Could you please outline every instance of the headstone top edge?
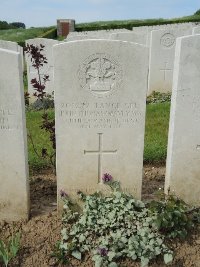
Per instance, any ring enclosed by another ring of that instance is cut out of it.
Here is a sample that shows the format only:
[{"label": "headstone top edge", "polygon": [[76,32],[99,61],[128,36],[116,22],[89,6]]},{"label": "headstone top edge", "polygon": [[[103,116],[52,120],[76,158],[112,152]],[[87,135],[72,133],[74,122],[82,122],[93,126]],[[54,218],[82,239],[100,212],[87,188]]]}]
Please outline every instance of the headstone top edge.
[{"label": "headstone top edge", "polygon": [[106,43],[116,43],[120,44],[121,43],[128,44],[144,48],[148,48],[147,47],[146,45],[133,42],[120,40],[106,39],[85,39],[81,40],[76,40],[65,42],[59,43],[54,45],[53,47],[54,49],[58,49],[62,47],[63,46],[70,46],[75,43],[79,44],[84,43],[90,43],[88,42],[99,43],[101,42]]},{"label": "headstone top edge", "polygon": [[20,52],[7,49],[1,48],[0,47],[0,51],[4,52],[5,53],[16,55],[20,55]]}]

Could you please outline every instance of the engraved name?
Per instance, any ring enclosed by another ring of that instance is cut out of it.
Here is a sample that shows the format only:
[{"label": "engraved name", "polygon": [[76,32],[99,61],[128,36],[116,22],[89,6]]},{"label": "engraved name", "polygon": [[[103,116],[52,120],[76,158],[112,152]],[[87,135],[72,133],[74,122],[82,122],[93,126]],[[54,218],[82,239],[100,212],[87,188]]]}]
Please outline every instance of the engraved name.
[{"label": "engraved name", "polygon": [[113,102],[103,103],[75,102],[73,103],[60,103],[59,115],[63,121],[63,123],[67,123],[70,127],[79,128],[115,128],[128,127],[132,127],[140,121],[142,114],[136,102],[125,103]]},{"label": "engraved name", "polygon": [[5,108],[0,108],[0,130],[7,130],[20,129],[20,127],[17,121],[16,114],[14,110]]}]

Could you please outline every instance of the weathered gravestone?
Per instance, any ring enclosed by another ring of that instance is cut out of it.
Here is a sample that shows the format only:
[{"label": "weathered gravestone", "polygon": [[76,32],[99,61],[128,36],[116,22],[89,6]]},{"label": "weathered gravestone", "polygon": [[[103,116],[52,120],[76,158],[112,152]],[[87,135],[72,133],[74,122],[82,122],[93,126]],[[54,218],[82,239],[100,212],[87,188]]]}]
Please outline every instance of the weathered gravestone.
[{"label": "weathered gravestone", "polygon": [[191,30],[185,31],[185,29],[181,31],[180,29],[178,30],[162,30],[152,31],[151,34],[150,51],[149,72],[148,95],[150,95],[153,91],[165,93],[172,91],[172,84],[173,72],[175,52],[175,46],[177,37],[191,34]]},{"label": "weathered gravestone", "polygon": [[[43,38],[36,38],[34,39],[30,39],[26,41],[26,44],[38,46],[40,45],[40,44],[44,46],[44,51],[42,51],[42,54],[46,56],[48,63],[49,64],[44,64],[44,66],[40,68],[40,78],[42,79],[45,75],[49,75],[49,81],[46,82],[45,92],[50,95],[52,95],[54,91],[53,80],[53,74],[54,70],[53,61],[53,45],[60,43],[56,40],[49,39]],[[32,85],[31,84],[31,80],[35,78],[38,78],[37,70],[32,66],[31,61],[31,57],[26,55],[27,67],[28,88],[28,91],[33,100],[34,99],[32,96],[35,91]]]},{"label": "weathered gravestone", "polygon": [[190,36],[179,38],[177,40],[175,60],[174,75],[172,97],[168,144],[167,164],[165,188],[166,194],[170,190],[180,197],[188,203],[193,204],[200,204],[200,35],[193,36]]},{"label": "weathered gravestone", "polygon": [[200,34],[200,26],[196,27],[194,27],[192,33],[195,34]]},{"label": "weathered gravestone", "polygon": [[176,32],[180,32],[179,31],[183,34],[180,35],[188,35],[192,33],[192,29],[195,25],[195,23],[179,23],[175,24],[167,24],[159,25],[147,26],[133,27],[132,30],[135,33],[144,34],[142,35],[147,35],[147,46],[150,46],[151,38],[151,32],[157,30],[172,30]]},{"label": "weathered gravestone", "polygon": [[[70,35],[64,40],[65,42],[72,41],[82,40],[93,39],[99,39],[99,37],[95,35],[94,36],[90,35],[91,36],[85,35]],[[107,37],[105,38],[101,38],[104,39],[108,39]]]},{"label": "weathered gravestone", "polygon": [[147,45],[147,34],[143,33],[127,32],[121,32],[117,33],[112,33],[110,37],[110,39],[117,40],[127,41],[137,43],[144,45]]},{"label": "weathered gravestone", "polygon": [[88,39],[110,39],[110,35],[113,33],[122,32],[130,32],[130,30],[124,29],[113,29],[111,30],[104,30],[92,31],[74,32],[70,32],[66,39],[64,40],[67,41],[81,40]]},{"label": "weathered gravestone", "polygon": [[72,196],[79,190],[88,193],[92,193],[99,189],[105,188],[102,182],[102,175],[109,172],[115,179],[120,181],[123,190],[133,193],[135,197],[140,198],[141,192],[145,114],[145,100],[147,84],[148,54],[148,49],[143,46],[127,42],[104,40],[86,40],[61,44],[54,47],[55,73],[55,102],[56,124],[57,152],[57,166],[58,194],[61,189],[66,191]]},{"label": "weathered gravestone", "polygon": [[0,49],[0,220],[14,220],[27,219],[29,212],[29,194],[28,173],[26,132],[25,119],[25,114],[23,88],[22,70],[20,54],[16,52],[13,52],[8,50]]},{"label": "weathered gravestone", "polygon": [[13,51],[18,52],[19,52],[21,56],[22,66],[23,71],[24,69],[24,60],[23,51],[23,47],[19,46],[16,42],[7,41],[3,40],[0,40],[0,48]]}]

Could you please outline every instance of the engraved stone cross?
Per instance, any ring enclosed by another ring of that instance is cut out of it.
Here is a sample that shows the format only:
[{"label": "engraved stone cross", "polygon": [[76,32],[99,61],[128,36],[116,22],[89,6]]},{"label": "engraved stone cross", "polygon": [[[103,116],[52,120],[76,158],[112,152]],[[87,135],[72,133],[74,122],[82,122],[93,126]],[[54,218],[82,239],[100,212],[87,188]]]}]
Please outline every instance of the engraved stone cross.
[{"label": "engraved stone cross", "polygon": [[168,62],[165,62],[165,67],[162,69],[159,70],[164,72],[164,82],[166,79],[167,71],[172,71],[172,69],[167,68],[167,66]]},{"label": "engraved stone cross", "polygon": [[102,158],[103,154],[113,154],[117,153],[117,150],[104,150],[102,149],[103,133],[98,133],[99,139],[99,143],[98,150],[93,150],[95,151],[90,150],[88,151],[84,150],[84,154],[94,154],[98,155],[98,183],[102,183]]}]

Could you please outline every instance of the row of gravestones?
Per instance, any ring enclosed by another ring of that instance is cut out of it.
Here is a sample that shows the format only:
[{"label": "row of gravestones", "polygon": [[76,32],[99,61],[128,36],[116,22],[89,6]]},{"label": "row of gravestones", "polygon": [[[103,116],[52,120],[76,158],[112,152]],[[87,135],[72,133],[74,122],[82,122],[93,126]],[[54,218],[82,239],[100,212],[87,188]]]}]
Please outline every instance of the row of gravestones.
[{"label": "row of gravestones", "polygon": [[[183,24],[161,25],[146,27],[139,27],[133,28],[133,31],[129,31],[125,29],[115,30],[106,30],[86,32],[71,32],[68,36],[66,40],[67,41],[91,39],[111,39],[115,40],[128,41],[145,45],[149,48],[149,66],[148,85],[147,94],[150,95],[153,91],[164,92],[171,92],[172,88],[172,81],[174,64],[175,48],[176,38],[182,36],[193,34],[198,34],[200,31],[200,27],[194,27],[195,23],[181,23]],[[41,76],[48,74],[49,76],[49,80],[46,85],[46,92],[51,95],[54,91],[53,82],[53,45],[60,43],[55,40],[37,38],[26,41],[27,43],[36,45],[43,44],[45,47],[45,54],[48,59],[48,64],[45,64],[41,71]],[[35,77],[37,71],[32,67],[30,58],[26,57],[27,62],[28,90],[31,96],[33,95],[34,89],[31,84],[31,79]],[[13,42],[0,41],[0,47],[2,48],[21,52],[22,62],[23,64],[23,55],[22,48]]]},{"label": "row of gravestones", "polygon": [[[69,193],[70,197],[75,198],[77,190],[81,190],[86,193],[91,193],[99,189],[107,191],[102,181],[102,175],[107,172],[113,175],[115,179],[120,181],[123,190],[131,193],[138,199],[141,195],[145,116],[147,79],[148,69],[148,57],[149,51],[147,47],[129,42],[123,42],[111,40],[87,40],[63,43],[54,46],[54,58],[53,62],[54,72],[57,158],[57,183],[58,193],[62,189]],[[200,79],[200,35],[178,37],[176,44],[174,76],[169,133],[165,192],[174,190],[176,194],[190,204],[200,204],[200,126],[200,93],[199,89]],[[15,220],[28,218],[29,210],[29,193],[26,130],[23,94],[21,53],[0,49],[0,142],[1,146],[0,155],[0,220]],[[61,202],[58,197],[59,209]]]},{"label": "row of gravestones", "polygon": [[[194,27],[194,23],[182,23],[184,24],[166,25],[151,27],[139,27],[134,31],[123,30],[101,31],[83,32],[79,33],[75,32],[70,33],[65,41],[72,41],[92,39],[106,39],[126,41],[137,43],[147,46],[149,50],[149,69],[147,91],[147,95],[150,95],[153,91],[165,93],[172,91],[172,83],[174,64],[175,52],[176,38],[193,34],[196,34],[200,32],[200,27]],[[47,93],[51,94],[54,90],[53,85],[53,66],[52,62],[53,58],[52,47],[59,42],[58,41],[45,39],[33,39],[26,42],[30,44],[41,44],[45,45],[45,53],[50,63],[44,67],[41,74],[46,74],[50,75],[50,80],[46,86]],[[28,71],[28,82],[29,92],[32,96],[34,90],[30,82],[35,75],[35,69],[31,65],[30,59],[27,59]],[[159,31],[155,29],[160,28]]]}]

